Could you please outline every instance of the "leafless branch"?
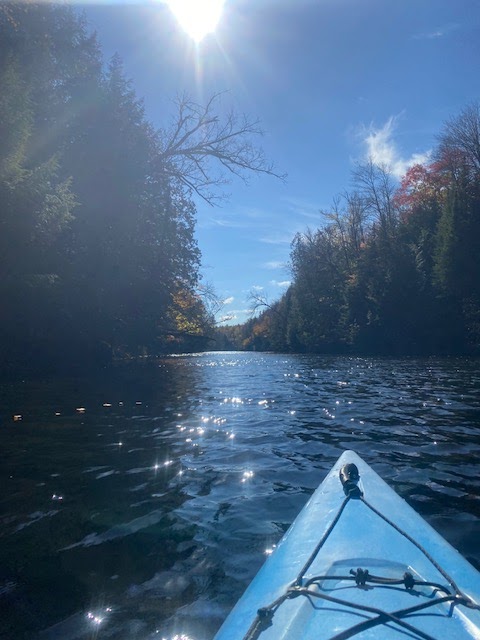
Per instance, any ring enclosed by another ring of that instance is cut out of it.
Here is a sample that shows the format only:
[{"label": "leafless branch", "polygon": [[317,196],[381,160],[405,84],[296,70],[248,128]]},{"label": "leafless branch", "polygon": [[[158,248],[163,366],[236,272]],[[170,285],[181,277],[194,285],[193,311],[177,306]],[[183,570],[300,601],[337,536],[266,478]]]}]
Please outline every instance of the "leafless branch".
[{"label": "leafless branch", "polygon": [[379,223],[381,228],[385,230],[390,229],[395,225],[396,217],[396,212],[393,203],[393,197],[395,190],[390,171],[387,166],[377,164],[370,158],[366,162],[357,164],[353,172],[353,181],[357,190],[357,194],[362,198],[365,211],[375,216]]},{"label": "leafless branch", "polygon": [[217,314],[221,311],[224,305],[222,300],[218,295],[212,283],[210,282],[204,282],[197,287],[197,295],[200,297],[209,317],[213,320]]},{"label": "leafless branch", "polygon": [[221,93],[213,95],[205,105],[198,104],[185,95],[176,100],[176,115],[171,128],[160,132],[160,162],[167,175],[178,180],[207,202],[213,204],[224,196],[215,193],[217,187],[229,183],[229,178],[238,177],[247,183],[250,174],[265,174],[285,181],[286,176],[276,170],[273,164],[267,160],[262,149],[255,144],[254,140],[263,135],[259,121],[250,119],[233,111],[228,112],[223,119],[216,112]]},{"label": "leafless branch", "polygon": [[255,290],[251,290],[248,296],[248,302],[252,305],[250,310],[252,318],[259,310],[269,311],[275,314],[279,317],[284,317],[285,311],[282,312],[280,305],[281,300],[277,300],[273,302],[270,302],[268,297],[266,294],[262,294]]},{"label": "leafless branch", "polygon": [[439,149],[437,155],[438,159],[444,161],[447,159],[454,163],[461,159],[468,167],[474,177],[479,175],[480,169],[480,102],[473,102],[465,107],[457,116],[452,118],[445,123],[443,130],[439,136]]}]

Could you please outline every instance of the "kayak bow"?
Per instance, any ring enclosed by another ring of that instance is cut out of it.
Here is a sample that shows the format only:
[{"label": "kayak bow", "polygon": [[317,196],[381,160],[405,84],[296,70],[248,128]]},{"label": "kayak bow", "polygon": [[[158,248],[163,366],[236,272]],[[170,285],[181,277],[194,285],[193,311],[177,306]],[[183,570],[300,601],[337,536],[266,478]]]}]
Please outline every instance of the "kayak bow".
[{"label": "kayak bow", "polygon": [[345,640],[358,637],[363,639],[420,638],[427,640],[447,640],[480,639],[480,574],[401,498],[353,451],[345,451],[305,506],[232,611],[217,634],[214,640]]}]

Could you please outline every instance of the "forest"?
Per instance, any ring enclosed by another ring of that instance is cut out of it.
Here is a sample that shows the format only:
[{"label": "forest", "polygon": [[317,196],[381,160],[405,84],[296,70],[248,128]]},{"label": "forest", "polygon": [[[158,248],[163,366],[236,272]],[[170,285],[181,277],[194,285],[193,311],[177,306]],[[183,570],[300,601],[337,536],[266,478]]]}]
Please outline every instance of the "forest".
[{"label": "forest", "polygon": [[352,189],[336,197],[330,209],[323,212],[324,226],[295,235],[291,244],[290,265],[292,283],[280,300],[271,303],[258,294],[252,294],[252,308],[260,312],[245,324],[222,328],[218,340],[222,348],[323,353],[347,353],[389,355],[480,355],[480,104],[468,105],[446,122],[437,137],[437,144],[429,164],[411,166],[399,182],[386,167],[367,161],[356,165],[352,173]]},{"label": "forest", "polygon": [[292,239],[290,265],[293,282],[281,299],[271,302],[256,295],[251,302],[255,315],[243,326],[215,327],[217,300],[201,276],[201,253],[195,238],[196,202],[200,198],[214,205],[226,178],[253,173],[281,177],[255,142],[261,132],[256,121],[231,111],[222,115],[217,94],[202,105],[183,95],[172,102],[172,119],[165,128],[156,129],[146,117],[144,106],[125,74],[119,56],[104,61],[98,39],[78,13],[66,5],[7,3],[0,5],[0,345],[1,371],[53,370],[110,363],[114,359],[213,349],[242,349],[302,352],[400,354],[479,354],[480,346],[480,105],[471,103],[445,123],[429,166],[411,166],[399,184],[387,169],[370,161],[356,166],[352,178],[353,189],[338,196],[325,214],[322,228],[306,230]]},{"label": "forest", "polygon": [[214,325],[215,297],[200,276],[200,252],[195,237],[196,197],[214,204],[226,179],[224,173],[242,178],[249,172],[277,175],[254,140],[260,133],[257,122],[231,111],[222,112],[218,93],[200,105],[187,95],[172,97],[172,118],[164,129],[156,129],[146,118],[144,106],[124,73],[119,55],[105,63],[96,34],[90,33],[84,17],[66,4],[3,3],[0,7],[0,229],[0,361],[2,371],[43,370],[108,363],[111,359],[204,349],[210,343]]}]

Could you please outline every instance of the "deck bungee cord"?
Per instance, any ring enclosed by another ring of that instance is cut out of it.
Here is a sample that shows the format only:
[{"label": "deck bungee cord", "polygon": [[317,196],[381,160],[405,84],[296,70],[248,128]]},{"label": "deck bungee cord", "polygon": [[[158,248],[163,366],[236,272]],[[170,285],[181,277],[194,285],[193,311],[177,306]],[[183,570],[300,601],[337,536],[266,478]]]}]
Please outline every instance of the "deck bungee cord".
[{"label": "deck bungee cord", "polygon": [[[480,604],[474,601],[463,593],[454,580],[421,544],[367,501],[358,485],[360,477],[356,464],[348,463],[341,468],[339,474],[345,497],[335,516],[295,579],[282,595],[268,605],[258,609],[255,618],[242,640],[258,640],[263,632],[272,625],[275,613],[285,601],[302,596],[307,598],[314,607],[314,600],[322,600],[361,612],[374,615],[332,636],[328,640],[346,640],[372,627],[393,623],[416,637],[426,640],[440,640],[402,619],[440,604],[450,604],[448,615],[452,615],[454,607],[459,606],[480,610]],[[373,575],[366,569],[351,569],[348,575],[320,575],[304,579],[306,574],[338,523],[347,506],[353,500],[360,501],[363,505],[410,542],[423,554],[448,583],[449,587],[436,582],[416,579],[408,570],[402,577],[395,578]],[[417,586],[431,589],[427,602],[389,612],[375,607],[357,603],[329,595],[321,591],[323,582],[336,581],[354,582],[358,588],[365,589],[381,588],[396,589],[403,587],[406,591],[414,593]]]}]

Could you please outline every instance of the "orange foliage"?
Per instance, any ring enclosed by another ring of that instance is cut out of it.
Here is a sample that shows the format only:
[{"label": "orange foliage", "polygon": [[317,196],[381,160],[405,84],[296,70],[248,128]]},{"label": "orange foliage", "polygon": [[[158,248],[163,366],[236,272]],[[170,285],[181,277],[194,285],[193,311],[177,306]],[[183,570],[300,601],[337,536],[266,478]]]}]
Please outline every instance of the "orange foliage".
[{"label": "orange foliage", "polygon": [[450,173],[443,162],[436,162],[426,166],[419,164],[410,167],[403,178],[401,184],[394,197],[395,205],[401,210],[401,216],[405,219],[417,210],[429,207],[435,202],[442,202],[446,194],[447,188],[452,183],[452,178]]}]

